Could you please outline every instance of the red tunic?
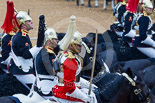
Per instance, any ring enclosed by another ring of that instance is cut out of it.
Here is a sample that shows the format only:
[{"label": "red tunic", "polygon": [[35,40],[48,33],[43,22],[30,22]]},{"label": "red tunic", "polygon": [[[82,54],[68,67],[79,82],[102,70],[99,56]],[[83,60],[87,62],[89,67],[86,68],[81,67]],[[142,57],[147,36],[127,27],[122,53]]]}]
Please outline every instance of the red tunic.
[{"label": "red tunic", "polygon": [[63,99],[69,100],[72,101],[78,101],[83,102],[82,100],[68,96],[67,97],[66,93],[71,93],[69,94],[73,93],[76,88],[74,81],[75,81],[76,73],[76,72],[78,68],[78,64],[75,58],[72,59],[68,58],[64,61],[63,67],[64,71],[64,78],[63,80],[64,86],[60,86],[56,85],[53,89],[53,96]]}]

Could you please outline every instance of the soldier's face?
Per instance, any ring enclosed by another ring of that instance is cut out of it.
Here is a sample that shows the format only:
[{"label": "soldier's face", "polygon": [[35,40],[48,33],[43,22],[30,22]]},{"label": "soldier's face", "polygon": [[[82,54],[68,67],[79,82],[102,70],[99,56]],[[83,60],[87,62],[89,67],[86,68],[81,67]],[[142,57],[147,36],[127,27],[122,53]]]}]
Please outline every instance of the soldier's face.
[{"label": "soldier's face", "polygon": [[146,11],[150,14],[152,14],[153,9],[151,8],[146,8]]},{"label": "soldier's face", "polygon": [[77,49],[77,50],[81,52],[81,50],[82,46],[78,44],[75,44],[75,45]]},{"label": "soldier's face", "polygon": [[52,38],[52,42],[50,39],[49,42],[49,46],[53,48],[57,47],[58,39]]},{"label": "soldier's face", "polygon": [[33,22],[30,20],[29,20],[25,22],[25,24],[27,28],[27,30],[29,30],[33,29]]}]

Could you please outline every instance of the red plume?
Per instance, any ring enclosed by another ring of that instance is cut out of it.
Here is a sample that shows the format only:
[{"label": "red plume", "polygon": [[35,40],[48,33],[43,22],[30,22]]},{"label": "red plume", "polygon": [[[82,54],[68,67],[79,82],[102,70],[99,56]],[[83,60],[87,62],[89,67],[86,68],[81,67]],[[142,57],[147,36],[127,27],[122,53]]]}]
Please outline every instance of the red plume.
[{"label": "red plume", "polygon": [[138,7],[139,0],[129,0],[128,3],[128,5],[127,10],[133,13],[136,13],[137,11],[137,5]]},{"label": "red plume", "polygon": [[4,31],[4,32],[8,34],[9,32],[13,30],[13,26],[12,21],[14,17],[15,13],[14,15],[14,5],[12,1],[7,0],[7,10],[5,20],[2,26],[1,27]]}]

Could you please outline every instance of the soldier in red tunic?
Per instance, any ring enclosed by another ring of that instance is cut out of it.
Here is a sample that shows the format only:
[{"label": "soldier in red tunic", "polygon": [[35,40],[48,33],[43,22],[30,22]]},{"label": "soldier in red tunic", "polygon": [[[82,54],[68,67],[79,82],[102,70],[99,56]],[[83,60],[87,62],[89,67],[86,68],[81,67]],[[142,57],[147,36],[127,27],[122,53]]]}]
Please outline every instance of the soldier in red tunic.
[{"label": "soldier in red tunic", "polygon": [[75,16],[71,16],[70,21],[70,22],[67,33],[66,34],[62,41],[60,41],[60,47],[63,51],[64,52],[60,52],[55,60],[58,61],[57,64],[60,70],[57,73],[58,78],[59,76],[59,82],[53,89],[53,98],[57,101],[61,103],[71,102],[72,103],[81,103],[85,102],[85,103],[89,102],[93,103],[97,103],[95,95],[92,91],[90,95],[88,95],[88,89],[86,88],[82,88],[83,83],[87,83],[86,82],[82,82],[83,80],[84,79],[80,78],[80,72],[82,68],[83,61],[81,57],[78,55],[81,51],[81,48],[83,43],[81,34],[77,31],[75,29]]}]

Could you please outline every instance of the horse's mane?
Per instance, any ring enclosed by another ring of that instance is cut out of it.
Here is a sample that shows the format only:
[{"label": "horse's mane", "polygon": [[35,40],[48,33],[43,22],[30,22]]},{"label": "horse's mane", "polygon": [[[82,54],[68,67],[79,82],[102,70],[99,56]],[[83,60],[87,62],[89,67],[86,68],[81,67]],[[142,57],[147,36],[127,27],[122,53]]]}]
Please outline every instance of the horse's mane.
[{"label": "horse's mane", "polygon": [[95,82],[95,80],[92,81],[97,85],[99,89],[100,95],[102,95],[102,98],[104,98],[104,101],[108,101],[112,99],[110,98],[113,98],[116,94],[121,86],[121,85],[123,81],[123,76],[118,75],[114,73],[109,73],[111,74],[108,73],[106,74],[102,77],[100,78],[96,78],[99,80]]},{"label": "horse's mane", "polygon": [[12,95],[17,93],[21,93],[27,95],[29,92],[29,90],[21,83],[15,78],[17,77],[15,77],[11,74],[1,74],[0,77],[0,89],[1,87],[0,92],[0,97],[3,96],[7,96]]}]

